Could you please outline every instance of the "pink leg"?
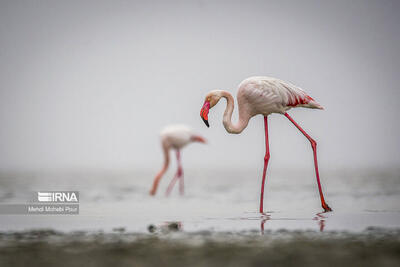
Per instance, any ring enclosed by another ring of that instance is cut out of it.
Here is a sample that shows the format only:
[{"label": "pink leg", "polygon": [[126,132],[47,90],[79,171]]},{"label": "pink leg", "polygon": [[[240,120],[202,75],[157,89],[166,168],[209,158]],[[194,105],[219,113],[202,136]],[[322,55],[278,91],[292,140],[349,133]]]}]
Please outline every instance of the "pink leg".
[{"label": "pink leg", "polygon": [[185,194],[184,193],[184,180],[183,169],[181,163],[181,159],[179,150],[177,150],[177,154],[178,168],[178,172],[177,174],[180,179],[179,190],[181,195]]},{"label": "pink leg", "polygon": [[182,171],[182,176],[180,176],[180,186],[179,184],[180,188],[179,186],[180,192],[181,193],[179,194],[184,195],[184,178],[183,173]]},{"label": "pink leg", "polygon": [[166,194],[168,196],[169,196],[177,180],[180,179],[180,193],[183,194],[183,173],[180,160],[180,152],[181,151],[177,150],[176,153],[178,168],[176,173],[174,177],[171,181],[167,189]]},{"label": "pink leg", "polygon": [[260,207],[260,213],[263,213],[263,208],[264,190],[265,180],[266,176],[266,172],[270,155],[269,149],[268,132],[268,127],[267,116],[264,116],[265,132],[265,137],[266,151],[264,159],[264,165],[262,181],[261,188]]},{"label": "pink leg", "polygon": [[166,195],[167,196],[169,196],[178,178],[179,178],[177,174],[176,174],[172,180],[171,181],[167,188]]},{"label": "pink leg", "polygon": [[325,212],[332,211],[332,210],[325,202],[320,181],[318,167],[317,158],[316,145],[317,145],[316,141],[311,138],[294,120],[290,117],[288,113],[283,114],[295,125],[310,142],[313,150],[314,161],[316,176],[319,192],[322,206],[325,211]]}]

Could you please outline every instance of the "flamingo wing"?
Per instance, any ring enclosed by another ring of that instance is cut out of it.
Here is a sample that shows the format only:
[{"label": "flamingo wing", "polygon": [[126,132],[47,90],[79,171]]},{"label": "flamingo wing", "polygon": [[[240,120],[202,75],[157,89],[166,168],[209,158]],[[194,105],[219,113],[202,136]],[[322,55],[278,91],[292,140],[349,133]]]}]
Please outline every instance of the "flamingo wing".
[{"label": "flamingo wing", "polygon": [[322,109],[324,108],[300,88],[284,81],[275,78],[265,77],[252,77],[245,80],[240,84],[238,94],[238,101],[244,100],[249,103],[253,108],[253,114],[262,114],[267,115],[271,113],[284,113],[289,109],[295,107],[301,107]]}]

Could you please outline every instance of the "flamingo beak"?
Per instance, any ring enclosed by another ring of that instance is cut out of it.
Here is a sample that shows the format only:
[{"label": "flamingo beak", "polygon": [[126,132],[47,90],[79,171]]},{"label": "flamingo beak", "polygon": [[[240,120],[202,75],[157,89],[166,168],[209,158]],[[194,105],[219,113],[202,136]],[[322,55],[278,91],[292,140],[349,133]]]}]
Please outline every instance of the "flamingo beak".
[{"label": "flamingo beak", "polygon": [[209,101],[205,101],[203,106],[200,112],[200,115],[207,127],[209,127],[208,119],[208,115],[210,107],[210,103]]},{"label": "flamingo beak", "polygon": [[207,143],[206,139],[200,136],[196,135],[197,136],[192,136],[192,140],[195,142],[196,142],[205,143],[203,144]]}]

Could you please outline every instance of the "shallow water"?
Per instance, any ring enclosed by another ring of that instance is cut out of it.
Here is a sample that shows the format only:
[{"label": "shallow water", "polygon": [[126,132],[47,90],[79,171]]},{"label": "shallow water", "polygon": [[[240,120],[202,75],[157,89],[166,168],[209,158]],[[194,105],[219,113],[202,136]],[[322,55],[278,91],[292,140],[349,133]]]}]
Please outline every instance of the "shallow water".
[{"label": "shallow water", "polygon": [[170,197],[163,195],[173,172],[169,172],[162,182],[157,197],[150,197],[148,193],[154,173],[149,171],[130,173],[97,172],[31,173],[2,173],[0,181],[0,199],[2,204],[25,203],[33,191],[54,190],[75,190],[80,192],[80,215],[0,215],[0,266],[44,266],[48,265],[69,266],[108,266],[112,265],[127,266],[256,266],[260,265],[335,266],[400,266],[400,179],[398,170],[384,171],[347,171],[322,173],[322,181],[327,201],[334,211],[322,214],[313,171],[273,171],[268,174],[264,206],[266,210],[265,214],[258,214],[260,179],[260,174],[254,171],[226,171],[186,170],[185,175],[185,196],[180,196],[176,187]]},{"label": "shallow water", "polygon": [[64,231],[86,230],[93,231],[99,230],[110,232],[114,228],[123,227],[126,231],[137,232],[146,232],[149,224],[159,225],[167,221],[179,221],[183,226],[183,230],[191,232],[204,230],[225,231],[273,230],[283,229],[292,230],[343,231],[361,231],[369,227],[378,227],[393,228],[400,227],[400,179],[398,170],[384,171],[347,171],[322,173],[322,181],[326,199],[334,211],[329,213],[322,213],[315,178],[312,171],[277,171],[268,173],[264,205],[266,211],[264,215],[258,213],[260,183],[260,174],[254,171],[227,171],[185,170],[185,195],[180,197],[177,186],[169,197],[165,197],[165,190],[173,173],[171,169],[161,182],[157,197],[150,197],[148,193],[154,173],[150,171],[132,173],[92,172],[39,173],[35,174],[13,173],[2,173],[0,181],[0,199],[2,204],[13,203],[24,203],[33,191],[54,190],[75,190],[80,192],[80,215],[1,215],[0,231],[17,231],[43,228]]}]

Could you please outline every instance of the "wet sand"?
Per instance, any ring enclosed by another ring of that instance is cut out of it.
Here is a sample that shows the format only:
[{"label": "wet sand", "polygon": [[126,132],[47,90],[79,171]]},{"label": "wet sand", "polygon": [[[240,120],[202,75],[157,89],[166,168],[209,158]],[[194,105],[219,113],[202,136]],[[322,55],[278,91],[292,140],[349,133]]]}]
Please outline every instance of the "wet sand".
[{"label": "wet sand", "polygon": [[131,233],[98,233],[76,232],[67,234],[51,231],[35,231],[0,234],[0,266],[295,266],[399,266],[400,260],[400,231],[370,228],[360,233],[331,232],[323,233],[311,231],[268,231],[261,235],[256,231],[252,232],[230,233],[222,232],[218,233],[206,231],[194,233],[135,234]]}]

